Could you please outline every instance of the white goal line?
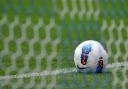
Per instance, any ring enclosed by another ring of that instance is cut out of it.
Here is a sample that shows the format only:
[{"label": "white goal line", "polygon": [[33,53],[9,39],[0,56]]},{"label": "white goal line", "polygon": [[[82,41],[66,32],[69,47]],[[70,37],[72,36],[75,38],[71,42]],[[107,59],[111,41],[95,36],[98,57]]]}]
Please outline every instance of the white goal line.
[{"label": "white goal line", "polygon": [[[28,73],[22,74],[10,75],[0,76],[0,80],[16,79],[21,78],[37,77],[44,76],[54,75],[63,74],[77,72],[76,68],[63,68],[65,69],[61,69],[50,71],[44,70],[46,71],[40,72]],[[115,63],[109,64],[105,67],[109,69],[115,68],[126,67],[128,67],[128,62],[118,62],[120,63]]]}]

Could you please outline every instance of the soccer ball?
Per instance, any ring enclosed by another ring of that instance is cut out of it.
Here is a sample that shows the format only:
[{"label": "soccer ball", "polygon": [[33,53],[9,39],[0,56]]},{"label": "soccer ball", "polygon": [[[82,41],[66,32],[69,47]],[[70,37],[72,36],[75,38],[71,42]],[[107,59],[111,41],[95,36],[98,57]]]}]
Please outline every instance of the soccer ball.
[{"label": "soccer ball", "polygon": [[77,70],[77,71],[82,72],[94,72],[99,73],[103,72],[108,62],[108,55],[106,51],[103,47],[102,44],[96,41],[92,40],[90,40],[82,42],[80,45],[79,44],[75,50],[74,56],[74,60]]}]

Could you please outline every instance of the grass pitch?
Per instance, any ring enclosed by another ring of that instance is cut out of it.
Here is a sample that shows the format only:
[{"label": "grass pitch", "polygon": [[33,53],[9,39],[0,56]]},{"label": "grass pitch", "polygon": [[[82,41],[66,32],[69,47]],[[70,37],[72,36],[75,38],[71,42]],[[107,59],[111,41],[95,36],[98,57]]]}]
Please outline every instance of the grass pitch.
[{"label": "grass pitch", "polygon": [[[73,2],[69,0],[66,0],[66,4],[62,1],[38,0],[34,1],[20,0],[1,0],[0,3],[0,74],[1,76],[9,74],[16,74],[34,72],[40,72],[44,70],[48,70],[48,68],[52,69],[57,69],[74,67],[73,57],[76,46],[83,41],[91,39],[96,40],[100,42],[104,45],[107,50],[109,54],[109,63],[113,63],[116,54],[116,59],[120,62],[127,59],[127,48],[126,43],[128,36],[127,24],[128,26],[128,10],[127,12],[128,5],[126,0],[115,1],[115,0],[110,1],[102,0],[103,1],[92,0],[91,6],[89,0],[85,0],[83,4],[84,4],[85,12],[82,17],[80,15],[81,11],[81,5],[80,1],[76,1],[76,6],[72,6]],[[3,89],[47,89],[53,88],[54,89],[98,89],[111,89],[117,87],[114,89],[120,89],[124,86],[128,87],[128,81],[122,87],[122,82],[127,76],[122,70],[114,74],[112,71],[106,74],[91,74],[75,73],[63,74],[54,76],[40,77],[36,77],[20,79],[16,79],[0,81],[0,88]],[[72,18],[72,16],[75,7],[78,8]],[[95,15],[97,10],[100,10],[99,15]],[[53,19],[54,21],[54,26],[51,25]],[[104,21],[106,26],[103,31]],[[41,26],[38,24],[41,20],[42,22]],[[55,56],[52,56],[54,52],[56,52]],[[86,15],[91,13],[88,18]],[[64,12],[67,7],[69,9]],[[123,26],[121,25],[123,21]]]}]

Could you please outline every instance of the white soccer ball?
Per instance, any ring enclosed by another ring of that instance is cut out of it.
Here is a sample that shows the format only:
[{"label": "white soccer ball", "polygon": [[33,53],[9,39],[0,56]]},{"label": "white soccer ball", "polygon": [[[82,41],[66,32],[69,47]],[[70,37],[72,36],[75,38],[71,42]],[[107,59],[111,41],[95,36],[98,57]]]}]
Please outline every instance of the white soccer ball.
[{"label": "white soccer ball", "polygon": [[87,41],[82,42],[80,45],[79,44],[75,50],[74,56],[74,60],[77,70],[77,71],[82,72],[103,72],[103,70],[107,64],[108,62],[108,55],[106,51],[101,44],[102,43],[96,42],[98,41],[89,40]]}]

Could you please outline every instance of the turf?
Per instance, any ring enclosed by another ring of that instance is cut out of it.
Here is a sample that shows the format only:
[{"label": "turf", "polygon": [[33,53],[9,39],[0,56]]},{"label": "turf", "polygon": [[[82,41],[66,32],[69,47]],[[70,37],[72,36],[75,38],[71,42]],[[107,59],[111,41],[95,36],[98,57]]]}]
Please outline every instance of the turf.
[{"label": "turf", "polygon": [[[80,20],[81,4],[78,0],[76,4],[77,10],[73,18],[71,15],[73,13],[74,7],[71,0],[66,0],[67,4],[65,8],[64,3],[60,0],[56,1],[44,0],[1,0],[0,3],[0,75],[23,73],[32,72],[36,72],[34,71],[40,72],[44,70],[48,70],[48,68],[55,69],[67,68],[74,67],[73,57],[75,48],[79,43],[83,41],[93,39],[91,40],[96,40],[102,43],[107,50],[109,54],[109,63],[115,62],[114,58],[116,54],[116,59],[120,62],[126,59],[128,59],[127,54],[127,47],[125,43],[127,41],[128,35],[127,24],[128,26],[128,10],[127,12],[128,4],[127,6],[128,1],[124,0],[117,1],[115,0],[110,1],[104,0],[100,1],[92,0],[92,7],[93,11],[89,18],[87,15],[90,10],[89,3],[88,1],[84,1],[85,8],[85,12]],[[54,76],[40,77],[21,79],[21,81],[17,79],[11,80],[8,82],[4,81],[0,81],[0,89],[15,89],[13,88],[21,89],[36,89],[44,89],[48,88],[53,87],[53,89],[94,89],[111,89],[115,87],[115,89],[121,89],[122,87],[121,83],[125,78],[122,72],[116,74],[118,79],[114,86],[113,84],[116,79],[111,71],[110,73],[106,74],[91,74],[73,73]],[[100,9],[99,15],[95,19],[95,13],[98,8]],[[102,27],[105,20],[107,27],[102,32]],[[119,30],[120,25],[122,20],[124,27]],[[13,28],[14,21],[18,17],[19,19],[17,24],[16,22]],[[26,21],[30,18],[30,22],[25,28]],[[112,25],[112,21],[114,21],[115,25],[113,29],[110,29]],[[62,15],[63,11],[67,6],[68,10]],[[54,20],[54,24],[55,25],[51,26],[51,20]],[[42,25],[40,27],[38,24],[39,21],[42,21]],[[6,16],[6,21],[2,23],[4,16]],[[128,85],[128,80],[125,84]],[[112,42],[109,43],[110,39]]]}]

